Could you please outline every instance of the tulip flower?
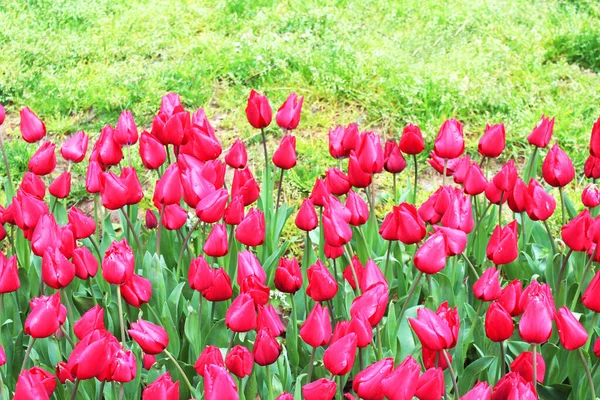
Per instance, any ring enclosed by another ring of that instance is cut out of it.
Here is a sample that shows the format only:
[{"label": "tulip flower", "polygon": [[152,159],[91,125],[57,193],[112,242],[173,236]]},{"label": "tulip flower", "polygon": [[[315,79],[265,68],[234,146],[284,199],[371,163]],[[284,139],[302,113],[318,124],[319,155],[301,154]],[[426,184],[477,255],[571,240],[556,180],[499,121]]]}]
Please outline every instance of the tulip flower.
[{"label": "tulip flower", "polygon": [[73,376],[70,371],[66,362],[62,361],[57,364],[55,368],[56,376],[60,383],[64,385],[67,381],[69,381],[73,382],[75,378]]},{"label": "tulip flower", "polygon": [[3,105],[1,103],[0,105],[0,125],[2,125],[4,123],[5,119],[5,109]]},{"label": "tulip flower", "polygon": [[349,225],[351,214],[343,205],[339,204],[339,207],[335,205],[332,205],[328,204],[324,209],[322,222],[322,226],[325,242],[331,246],[336,247],[340,247],[349,242],[352,237],[352,230]]},{"label": "tulip flower", "polygon": [[124,383],[132,381],[135,377],[137,372],[137,364],[135,356],[131,350],[127,350],[119,349],[114,355],[110,369],[110,380],[117,382]]},{"label": "tulip flower", "polygon": [[180,177],[180,171],[177,164],[170,164],[163,175],[156,183],[154,197],[155,204],[162,204],[167,205],[179,203],[183,193]]},{"label": "tulip flower", "polygon": [[268,329],[260,329],[257,333],[253,349],[253,353],[255,361],[258,365],[265,366],[272,364],[277,360],[282,350],[280,345],[272,334]]},{"label": "tulip flower", "polygon": [[291,258],[285,258],[281,257],[279,261],[275,274],[274,281],[275,286],[280,292],[293,294],[302,287],[302,275],[299,264],[295,257]]},{"label": "tulip flower", "polygon": [[142,365],[144,369],[149,370],[153,367],[152,366],[156,363],[156,357],[153,355],[143,354],[143,363]]},{"label": "tulip flower", "polygon": [[504,124],[500,123],[501,124],[491,125],[486,124],[486,129],[484,135],[480,139],[478,146],[478,151],[483,157],[496,158],[504,151],[506,135]]},{"label": "tulip flower", "polygon": [[94,161],[90,161],[86,173],[86,191],[91,194],[96,193],[100,193],[102,187],[101,180],[103,175],[101,167],[99,163]]},{"label": "tulip flower", "polygon": [[24,325],[24,333],[31,336],[36,339],[48,337],[55,333],[64,322],[66,318],[66,308],[61,304],[60,293],[58,292],[50,296],[41,296],[33,299],[30,303],[31,312],[26,319]]},{"label": "tulip flower", "polygon": [[39,176],[42,176],[50,174],[56,166],[55,146],[52,142],[48,141],[43,143],[29,161],[28,166],[28,170],[33,173]]},{"label": "tulip flower", "polygon": [[562,306],[555,314],[555,320],[557,327],[561,344],[568,350],[572,351],[581,347],[587,343],[588,338],[588,334],[585,329],[566,306]]},{"label": "tulip flower", "polygon": [[51,248],[45,251],[42,258],[42,279],[45,284],[54,289],[60,289],[69,285],[75,276],[75,266],[61,253],[59,249]]},{"label": "tulip flower", "polygon": [[211,286],[213,282],[213,271],[208,264],[202,255],[200,255],[196,258],[192,259],[188,273],[188,280],[190,287],[194,290],[201,292],[205,290]]},{"label": "tulip flower", "polygon": [[122,239],[121,241],[113,241],[108,248],[102,261],[102,276],[110,284],[120,285],[132,277],[135,263],[133,252],[126,239]]},{"label": "tulip flower", "polygon": [[344,135],[346,129],[342,126],[337,126],[336,128],[330,129],[328,133],[329,143],[329,152],[332,157],[338,159],[346,158],[350,152],[343,147],[342,142]]},{"label": "tulip flower", "polygon": [[247,152],[244,143],[238,138],[230,148],[225,157],[225,161],[227,165],[234,169],[245,168],[247,164]]},{"label": "tulip flower", "polygon": [[571,160],[565,152],[560,148],[558,144],[555,144],[549,151],[542,165],[542,173],[545,181],[552,186],[561,188],[565,186],[573,180],[575,175],[575,170]]},{"label": "tulip flower", "polygon": [[483,301],[489,301],[496,300],[500,296],[502,291],[499,280],[499,271],[494,267],[492,267],[487,269],[475,283],[473,286],[473,290],[475,297]]},{"label": "tulip flower", "polygon": [[588,232],[594,222],[587,209],[585,209],[579,214],[565,225],[561,228],[561,236],[566,245],[573,251],[585,251],[590,247],[591,243],[590,237],[588,236]]},{"label": "tulip flower", "polygon": [[349,190],[345,205],[350,212],[351,216],[349,224],[355,226],[359,226],[364,225],[367,221],[369,217],[369,209],[367,204],[364,199],[352,190]]},{"label": "tulip flower", "polygon": [[102,173],[100,180],[101,184],[101,189],[100,189],[102,204],[104,207],[110,210],[117,210],[123,207],[127,204],[128,188],[124,180],[121,179],[112,172]]},{"label": "tulip flower", "polygon": [[204,399],[209,400],[238,400],[238,390],[235,381],[227,371],[226,369],[221,366],[212,364],[205,367],[204,378],[205,376],[204,387]]},{"label": "tulip flower", "polygon": [[500,171],[493,177],[492,181],[495,186],[501,192],[501,201],[504,202],[508,199],[508,195],[513,189],[516,183],[518,177],[518,173],[515,165],[514,160],[510,160],[510,161],[503,165]]},{"label": "tulip flower", "polygon": [[300,207],[297,215],[295,219],[295,223],[298,228],[304,231],[308,232],[315,229],[319,224],[318,217],[314,208],[313,202],[309,199],[304,199]]},{"label": "tulip flower", "polygon": [[167,347],[169,340],[166,330],[162,327],[139,318],[137,323],[132,323],[131,328],[127,331],[131,337],[135,340],[145,353],[153,355],[160,353]]},{"label": "tulip flower", "polygon": [[514,326],[512,318],[509,312],[498,302],[492,302],[487,310],[485,320],[485,328],[486,336],[492,341],[497,342],[501,342],[510,338],[514,331]]},{"label": "tulip flower", "polygon": [[73,328],[74,333],[77,338],[81,340],[89,333],[95,330],[105,330],[104,319],[104,309],[97,305],[96,305],[84,313],[79,320],[74,323]]},{"label": "tulip flower", "polygon": [[91,158],[97,161],[104,167],[119,164],[123,157],[121,145],[115,141],[114,134],[114,130],[111,125],[106,125],[102,130],[99,138],[95,144],[92,153]]},{"label": "tulip flower", "polygon": [[366,188],[371,184],[372,180],[372,175],[361,168],[360,163],[354,150],[352,150],[349,155],[348,170],[348,178],[349,182],[353,187],[358,188]]},{"label": "tulip flower", "polygon": [[252,275],[257,277],[259,282],[264,284],[266,281],[266,274],[259,261],[257,257],[252,252],[248,250],[244,250],[238,254],[238,267],[237,282],[240,287],[243,281],[248,277]]},{"label": "tulip flower", "polygon": [[148,169],[156,169],[162,165],[163,165],[166,159],[166,152],[165,148],[161,142],[151,134],[146,131],[143,131],[139,140],[139,152],[143,165]]},{"label": "tulip flower", "polygon": [[585,307],[596,312],[600,312],[600,270],[594,276],[587,287],[582,296],[582,302]]},{"label": "tulip flower", "polygon": [[523,340],[529,343],[538,344],[543,343],[548,340],[552,332],[552,323],[553,317],[552,312],[549,308],[546,300],[539,296],[531,296],[529,300],[524,308],[524,312],[519,323],[519,332]]},{"label": "tulip flower", "polygon": [[522,213],[526,211],[527,207],[528,200],[527,195],[527,187],[521,178],[517,178],[515,184],[511,193],[509,193],[508,199],[508,203],[509,207],[513,212],[518,213]]},{"label": "tulip flower", "polygon": [[72,136],[64,142],[60,150],[62,157],[67,161],[71,161],[77,163],[81,162],[85,157],[87,150],[89,138],[87,134],[83,131],[79,131]]},{"label": "tulip flower", "polygon": [[16,385],[14,399],[24,399],[49,400],[54,390],[49,392],[47,388],[44,384],[40,375],[34,370],[23,370],[17,378],[17,383]]},{"label": "tulip flower", "polygon": [[225,325],[231,330],[235,332],[247,332],[256,328],[256,313],[252,297],[246,293],[240,293],[239,297],[236,297],[227,310],[225,318]]},{"label": "tulip flower", "polygon": [[132,115],[131,111],[124,110],[120,115],[118,121],[115,131],[114,136],[114,140],[121,145],[131,145],[137,142],[138,138],[138,130],[136,124]]},{"label": "tulip flower", "polygon": [[359,397],[366,400],[382,400],[384,397],[382,382],[392,371],[394,368],[394,358],[385,358],[367,367],[356,375],[353,381],[352,387]]},{"label": "tulip flower", "polygon": [[528,215],[532,220],[537,221],[537,220],[544,221],[552,215],[556,207],[556,200],[548,193],[547,193],[539,183],[533,179],[531,179],[527,191],[528,201],[526,206]]},{"label": "tulip flower", "polygon": [[530,381],[525,380],[521,375],[515,372],[512,372],[507,374],[499,380],[493,389],[493,399],[506,400],[518,399],[523,400],[537,400],[538,397],[533,386]]},{"label": "tulip flower", "polygon": [[1,251],[0,253],[0,295],[13,292],[20,288],[20,280],[18,274],[17,258],[15,254],[8,259]]},{"label": "tulip flower", "polygon": [[276,122],[282,129],[287,130],[291,130],[296,129],[299,123],[300,119],[300,115],[304,98],[303,96],[298,97],[296,93],[291,93],[284,103],[280,107],[276,115]]},{"label": "tulip flower", "polygon": [[440,232],[436,232],[428,238],[415,254],[414,259],[414,265],[421,272],[429,274],[434,274],[442,270],[446,264],[446,252],[438,250],[441,249],[445,249],[446,246],[444,234]]},{"label": "tulip flower", "polygon": [[142,400],[180,400],[179,387],[179,381],[173,382],[168,371],[156,379],[143,390],[142,395]]},{"label": "tulip flower", "polygon": [[31,172],[25,172],[22,179],[19,189],[28,194],[39,199],[40,201],[44,199],[46,187],[44,181],[40,177],[35,174]]},{"label": "tulip flower", "polygon": [[422,345],[433,351],[439,351],[450,348],[452,347],[453,337],[452,332],[447,323],[431,310],[423,308],[419,308],[417,311],[417,319],[409,318],[409,322],[421,342]]},{"label": "tulip flower", "polygon": [[582,191],[581,200],[584,206],[589,208],[593,208],[600,205],[600,189],[596,185],[592,183],[587,185]]},{"label": "tulip flower", "polygon": [[442,369],[438,368],[432,368],[427,370],[418,378],[415,396],[420,400],[439,400],[443,396],[445,391],[444,382],[444,377]]},{"label": "tulip flower", "polygon": [[329,380],[325,378],[320,378],[322,379],[307,384],[302,387],[302,395],[303,399],[308,400],[330,400],[334,399],[337,389],[337,384],[333,381]]},{"label": "tulip flower", "polygon": [[306,319],[300,328],[299,335],[306,343],[315,348],[320,346],[324,346],[329,342],[332,332],[331,322],[327,307],[323,307],[317,303],[313,309],[308,315]]},{"label": "tulip flower", "polygon": [[[511,371],[517,373],[523,377],[526,381],[531,382],[533,381],[533,353],[528,351],[520,354],[510,365]],[[536,372],[537,370],[536,378],[538,382],[543,383],[544,379],[545,371],[545,363],[543,358],[540,353],[536,353]]]},{"label": "tulip flower", "polygon": [[587,178],[591,178],[596,179],[600,178],[600,158],[593,155],[590,155],[586,160],[585,164],[584,165],[584,173]]},{"label": "tulip flower", "polygon": [[478,382],[472,389],[459,399],[462,400],[492,400],[492,389],[487,382]]},{"label": "tulip flower", "polygon": [[403,156],[398,143],[392,140],[388,140],[385,142],[384,155],[384,169],[388,172],[394,174],[400,173],[405,169],[406,165],[406,161]]},{"label": "tulip flower", "polygon": [[486,251],[487,258],[497,264],[508,264],[516,260],[518,256],[518,247],[517,224],[516,220],[503,227],[499,225],[496,226],[488,243]]},{"label": "tulip flower", "polygon": [[258,314],[256,326],[256,330],[262,330],[266,328],[274,337],[278,336],[285,332],[285,329],[277,312],[272,304],[265,304],[268,300],[268,295],[263,303],[258,303],[255,299],[254,301],[257,306]]},{"label": "tulip flower", "polygon": [[90,237],[96,230],[96,226],[94,220],[75,207],[72,207],[68,212],[67,216],[73,232],[75,235],[76,239],[82,239]]},{"label": "tulip flower", "polygon": [[48,188],[50,194],[57,198],[62,199],[66,198],[69,194],[71,189],[71,175],[69,171],[65,171],[51,183]]},{"label": "tulip flower", "polygon": [[127,193],[126,202],[127,205],[132,205],[137,204],[141,201],[143,197],[143,193],[140,181],[139,180],[135,168],[130,167],[126,167],[122,169],[120,177],[123,183],[128,189]]},{"label": "tulip flower", "polygon": [[221,351],[217,348],[211,345],[205,347],[194,365],[194,368],[199,375],[205,378],[205,367],[211,365],[215,365],[220,367],[224,367],[224,362],[223,357]]},{"label": "tulip flower", "polygon": [[399,145],[400,148],[403,153],[414,155],[419,154],[423,151],[424,147],[424,143],[422,135],[420,128],[416,125],[408,124],[403,130],[400,140]]},{"label": "tulip flower", "polygon": [[265,220],[264,213],[256,208],[252,208],[247,214],[237,227],[235,231],[235,236],[238,241],[244,245],[253,247],[262,245],[264,243],[265,233]]},{"label": "tulip flower", "polygon": [[228,253],[228,245],[227,232],[226,228],[224,224],[215,224],[212,228],[207,238],[203,247],[203,251],[207,256],[218,257],[222,257]]},{"label": "tulip flower", "polygon": [[283,137],[279,146],[273,155],[272,160],[275,166],[283,170],[287,170],[293,168],[296,164],[296,140],[295,136],[291,135],[287,135]]},{"label": "tulip flower", "polygon": [[326,177],[325,181],[327,188],[330,193],[335,195],[340,196],[347,194],[351,188],[350,182],[349,182],[348,177],[344,172],[339,169],[335,168],[329,168],[326,172]]},{"label": "tulip flower", "polygon": [[222,152],[222,147],[218,139],[215,134],[214,129],[210,124],[204,110],[200,108],[192,116],[192,124],[191,128],[188,132],[188,137],[187,142],[183,143],[180,149],[182,153],[192,155],[200,161],[205,162],[217,159]]},{"label": "tulip flower", "polygon": [[58,245],[59,235],[58,227],[55,221],[54,216],[50,214],[51,215],[42,215],[36,225],[31,238],[31,245],[33,253],[39,256],[43,256],[44,252],[48,250],[48,248],[54,248]]},{"label": "tulip flower", "polygon": [[186,210],[182,208],[179,204],[169,204],[171,205],[158,206],[159,212],[163,213],[162,214],[162,226],[169,230],[176,230],[181,228],[186,222],[188,216]]},{"label": "tulip flower", "polygon": [[231,190],[231,195],[232,199],[238,196],[242,196],[244,207],[253,203],[258,199],[260,193],[260,189],[249,168],[247,167],[243,169],[235,169]]},{"label": "tulip flower", "polygon": [[530,144],[534,145],[538,148],[545,148],[549,143],[552,136],[554,124],[554,118],[551,119],[543,115],[536,126],[532,131],[527,138]]},{"label": "tulip flower", "polygon": [[202,294],[207,300],[215,302],[218,301],[224,301],[232,298],[232,289],[231,280],[229,276],[223,268],[219,268],[212,271],[212,282],[209,287],[202,291]]},{"label": "tulip flower", "polygon": [[45,125],[33,111],[31,111],[29,107],[25,107],[20,110],[20,128],[21,134],[24,140],[29,143],[34,143],[42,139],[46,134],[46,129]]},{"label": "tulip flower", "polygon": [[323,264],[320,259],[317,262],[307,269],[308,285],[305,293],[315,301],[327,301],[335,297],[338,290],[338,287],[335,279]]},{"label": "tulip flower", "polygon": [[362,349],[368,347],[373,341],[373,329],[366,315],[360,312],[354,312],[347,326],[346,333],[353,333],[356,335],[357,343],[357,347]]},{"label": "tulip flower", "polygon": [[463,153],[464,149],[463,129],[462,124],[455,119],[448,119],[442,125],[435,140],[434,147],[434,151],[437,156],[444,159],[453,159],[458,157]]},{"label": "tulip flower", "polygon": [[252,371],[254,360],[252,353],[246,348],[240,345],[236,345],[230,350],[225,359],[225,364],[228,370],[239,378],[243,378],[250,375]]},{"label": "tulip flower", "polygon": [[386,398],[392,400],[410,400],[414,397],[421,368],[420,367],[412,356],[408,356],[404,360],[397,368],[387,374],[387,376],[382,379],[381,384],[382,391]]},{"label": "tulip flower", "polygon": [[316,206],[322,207],[326,204],[330,194],[329,190],[324,180],[317,178],[311,192],[309,198],[313,203]]},{"label": "tulip flower", "polygon": [[480,168],[478,164],[474,163],[469,166],[469,167],[466,173],[464,183],[464,189],[466,194],[474,196],[485,192],[488,182]]},{"label": "tulip flower", "polygon": [[356,154],[360,167],[365,173],[372,174],[381,172],[383,170],[384,160],[384,155],[381,143],[380,136],[372,132],[364,132],[359,135],[355,147]]},{"label": "tulip flower", "polygon": [[522,291],[522,287],[521,283],[517,278],[511,282],[503,289],[498,301],[508,313],[512,316],[516,316],[521,315],[522,311],[519,305],[521,295]]},{"label": "tulip flower", "polygon": [[152,287],[151,282],[147,279],[134,273],[131,278],[123,283],[119,288],[124,300],[130,305],[138,308],[143,304],[149,302],[152,294]]},{"label": "tulip flower", "polygon": [[379,284],[383,285],[386,291],[388,288],[388,284],[386,279],[378,265],[370,258],[369,258],[365,264],[365,267],[360,279],[359,280],[359,287],[364,295],[370,289]]},{"label": "tulip flower", "polygon": [[325,366],[332,374],[341,376],[345,375],[351,371],[355,361],[357,346],[357,337],[355,333],[350,332],[333,343],[325,350],[323,357],[323,362]]},{"label": "tulip flower", "polygon": [[222,220],[229,195],[226,189],[218,189],[207,195],[203,199],[199,201],[196,207],[196,214],[202,222],[209,224]]},{"label": "tulip flower", "polygon": [[262,96],[254,90],[252,90],[248,99],[246,110],[246,115],[249,123],[256,129],[262,129],[267,127],[271,123],[272,117],[272,110],[270,105],[266,96]]}]

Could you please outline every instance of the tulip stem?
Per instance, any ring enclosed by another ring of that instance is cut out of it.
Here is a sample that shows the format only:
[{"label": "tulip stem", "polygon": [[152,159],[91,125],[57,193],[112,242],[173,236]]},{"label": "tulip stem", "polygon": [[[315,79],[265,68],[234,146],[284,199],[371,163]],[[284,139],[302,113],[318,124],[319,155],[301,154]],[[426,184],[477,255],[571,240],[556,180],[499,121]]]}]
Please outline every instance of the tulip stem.
[{"label": "tulip stem", "polygon": [[532,378],[534,387],[534,391],[537,395],[537,344],[533,344],[532,347],[533,347],[532,352]]},{"label": "tulip stem", "polygon": [[14,189],[10,173],[8,159],[6,152],[4,143],[2,137],[2,135],[5,129],[3,126],[0,132],[0,148],[2,152],[4,164],[7,176],[8,184],[14,193]]},{"label": "tulip stem", "polygon": [[166,349],[162,350],[171,360],[179,371],[183,378],[192,396],[196,393],[188,378],[179,364],[172,354]]},{"label": "tulip stem", "polygon": [[477,271],[474,266],[464,252],[460,254],[467,263],[474,274],[477,280],[480,278],[480,277]]},{"label": "tulip stem", "polygon": [[75,400],[78,388],[80,381],[77,379],[74,380],[74,385],[72,391],[70,399],[73,400]]},{"label": "tulip stem", "polygon": [[89,238],[98,256],[101,261],[103,257],[102,256],[100,248],[96,240],[93,236],[90,236]]},{"label": "tulip stem", "polygon": [[390,258],[391,250],[393,242],[393,241],[390,240],[388,246],[386,257],[386,259],[384,271],[384,275],[386,278],[387,280],[388,273],[388,269]]},{"label": "tulip stem", "polygon": [[441,351],[443,355],[448,367],[448,370],[450,374],[455,394],[455,397],[457,398],[459,397],[459,393],[457,383],[456,376],[452,367],[451,362],[449,359],[446,348]]},{"label": "tulip stem", "polygon": [[331,320],[331,321],[334,327],[336,323],[336,321],[335,316],[333,308],[333,303],[331,299],[330,298],[327,302],[327,304]]},{"label": "tulip stem", "polygon": [[573,251],[571,248],[568,252],[562,263],[561,267],[559,271],[557,285],[556,294],[558,294],[561,286],[562,278],[564,274],[569,259]]},{"label": "tulip stem", "polygon": [[[266,365],[265,368],[266,377],[268,390],[270,399],[274,399],[273,389],[272,384],[272,378],[270,374],[269,367],[269,365]],[[309,376],[309,382],[310,380],[310,374]],[[314,353],[314,348],[313,351]]]},{"label": "tulip stem", "polygon": [[160,243],[161,233],[162,229],[165,206],[163,203],[162,206],[159,216],[159,223],[157,228],[156,245],[156,253],[159,257],[160,255]]},{"label": "tulip stem", "polygon": [[339,386],[338,384],[339,396],[340,400],[342,400],[344,399],[343,390],[343,377],[341,374],[339,377]]},{"label": "tulip stem", "polygon": [[397,319],[400,323],[403,316],[414,293],[419,282],[423,275],[423,272],[419,271],[419,272],[409,292],[400,312]]},{"label": "tulip stem", "polygon": [[[311,381],[312,375],[314,362],[316,351],[316,347],[313,347],[310,358],[309,363],[309,367],[307,377],[307,381],[309,384],[312,380]],[[272,395],[271,398],[273,398]]]},{"label": "tulip stem", "polygon": [[473,336],[474,331],[475,327],[475,324],[479,319],[483,306],[484,302],[480,301],[478,307],[476,311],[476,315],[474,319],[472,321],[469,333],[467,338],[464,343],[468,346],[466,347],[468,347]]},{"label": "tulip stem", "polygon": [[581,288],[585,281],[586,276],[596,255],[597,248],[596,246],[592,254],[587,263],[583,274],[580,282],[578,286],[570,309],[574,311],[576,306],[579,299],[579,295],[581,291]]},{"label": "tulip stem", "polygon": [[502,191],[501,194],[499,203],[498,214],[498,224],[502,229],[502,208],[504,195],[504,191]]},{"label": "tulip stem", "polygon": [[234,340],[235,342],[235,337],[237,332],[233,331],[232,330],[232,334],[229,340],[227,349],[225,354],[227,355],[229,353],[233,346]]},{"label": "tulip stem", "polygon": [[505,366],[505,358],[504,341],[500,341],[502,342],[499,342],[500,348],[500,377],[504,376]]},{"label": "tulip stem", "polygon": [[397,182],[396,175],[398,175],[394,173],[393,176],[393,201],[395,204],[397,197]]},{"label": "tulip stem", "polygon": [[120,292],[120,287],[117,287],[117,296],[118,308],[120,325],[121,337],[121,341],[124,348],[125,346],[125,331],[123,315],[122,301],[121,290]]},{"label": "tulip stem", "polygon": [[269,168],[268,167],[268,157],[266,141],[266,136],[264,130],[264,128],[261,128],[261,132],[263,145],[264,156],[265,162],[265,169]]},{"label": "tulip stem", "polygon": [[360,293],[360,286],[355,267],[351,257],[350,258],[348,253],[347,256],[348,258],[349,256],[349,263],[354,281],[355,285],[355,293]]},{"label": "tulip stem", "polygon": [[[121,210],[121,211],[125,217],[128,226],[128,230],[132,232],[131,233],[136,243],[137,248],[138,248],[140,252],[142,249],[137,233],[136,233],[132,222],[128,214],[129,214],[129,205],[128,205],[126,210],[122,209]],[[129,235],[126,235],[126,239],[127,237]]]},{"label": "tulip stem", "polygon": [[585,369],[587,378],[590,386],[591,393],[591,397],[592,399],[596,399],[596,395],[592,375],[590,371],[589,366],[585,357],[580,347],[579,349],[578,347],[578,352],[579,354]]},{"label": "tulip stem", "polygon": [[418,165],[417,158],[416,154],[413,154],[414,170],[414,178],[413,197],[413,202],[416,206],[417,200],[417,194],[418,174]]},{"label": "tulip stem", "polygon": [[68,333],[64,327],[64,325],[61,325],[60,329],[69,343],[70,343],[73,348],[75,347],[75,344]]},{"label": "tulip stem", "polygon": [[28,346],[26,350],[21,369],[22,372],[25,368],[28,360],[35,341],[36,339],[32,336],[31,335]]},{"label": "tulip stem", "polygon": [[180,275],[180,268],[182,261],[183,255],[186,249],[188,250],[188,254],[189,254],[191,258],[191,252],[189,249],[188,244],[192,234],[197,228],[201,221],[202,220],[198,219],[189,231],[184,240],[179,254],[177,266],[177,277],[181,276]]},{"label": "tulip stem", "polygon": [[535,163],[536,165],[536,159],[538,151],[538,146],[534,147],[534,150],[530,159],[530,164],[528,172],[528,175],[525,177],[527,181],[528,181],[535,176],[531,175],[533,174]]},{"label": "tulip stem", "polygon": [[557,254],[559,254],[558,253],[554,239],[547,221],[543,221],[543,223],[546,229],[548,236],[549,240],[550,240],[553,252],[553,256]]},{"label": "tulip stem", "polygon": [[284,178],[284,174],[285,170],[283,169],[281,169],[280,177],[277,194],[277,199],[275,211],[275,214],[277,214],[279,207],[280,200],[281,196]]},{"label": "tulip stem", "polygon": [[521,224],[523,243],[523,250],[525,250],[527,244],[526,237],[526,233],[525,218],[524,220],[525,213],[523,212],[520,213],[521,217]]},{"label": "tulip stem", "polygon": [[562,224],[563,226],[566,225],[566,206],[564,192],[563,187],[559,187],[559,193],[561,201],[562,220]]},{"label": "tulip stem", "polygon": [[99,194],[97,193],[95,194],[94,195],[94,216],[96,228],[95,234],[96,232],[97,241],[101,241],[100,233],[99,216]]},{"label": "tulip stem", "polygon": [[379,323],[376,328],[377,338],[378,344],[379,360],[383,359],[383,350],[381,334],[381,326]]},{"label": "tulip stem", "polygon": [[104,388],[106,381],[102,381],[100,384],[99,391],[99,400],[103,400],[104,398],[104,394],[103,396],[104,390]]}]

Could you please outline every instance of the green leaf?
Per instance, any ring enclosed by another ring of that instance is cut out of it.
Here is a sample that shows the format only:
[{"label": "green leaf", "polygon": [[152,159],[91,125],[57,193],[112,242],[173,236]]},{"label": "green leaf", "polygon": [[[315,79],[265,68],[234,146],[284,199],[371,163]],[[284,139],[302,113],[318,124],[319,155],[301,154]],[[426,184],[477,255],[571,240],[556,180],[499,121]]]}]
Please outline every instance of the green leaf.
[{"label": "green leaf", "polygon": [[463,373],[458,381],[459,392],[464,395],[470,388],[472,388],[479,374],[488,368],[491,364],[495,357],[491,356],[486,356],[478,359],[466,367]]}]

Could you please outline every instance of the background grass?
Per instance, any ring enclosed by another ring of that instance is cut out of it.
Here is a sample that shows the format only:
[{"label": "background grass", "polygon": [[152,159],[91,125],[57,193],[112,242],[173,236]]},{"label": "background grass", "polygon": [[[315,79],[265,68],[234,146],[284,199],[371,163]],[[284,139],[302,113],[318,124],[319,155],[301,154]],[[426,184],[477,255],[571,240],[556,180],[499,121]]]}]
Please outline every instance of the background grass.
[{"label": "background grass", "polygon": [[[251,1],[143,0],[6,0],[0,3],[0,102],[9,106],[9,134],[17,135],[18,110],[27,104],[46,121],[50,133],[64,135],[83,129],[96,136],[105,123],[115,123],[122,109],[131,109],[139,125],[148,126],[164,92],[176,91],[188,107],[204,107],[227,146],[235,135],[249,136],[252,132],[244,117],[245,100],[251,87],[266,92],[275,108],[294,90],[307,97],[297,141],[301,162],[292,179],[299,189],[306,189],[329,162],[325,135],[333,125],[359,121],[363,129],[374,129],[386,137],[398,136],[406,122],[419,123],[431,143],[440,123],[452,116],[462,120],[472,147],[488,123],[506,122],[511,157],[525,155],[526,136],[543,113],[556,117],[555,134],[580,169],[585,159],[587,142],[593,122],[600,114],[600,25],[600,7],[596,1],[526,1],[452,0],[441,5],[438,0],[362,1],[326,0]],[[17,165],[29,150],[13,143],[8,145]]]}]

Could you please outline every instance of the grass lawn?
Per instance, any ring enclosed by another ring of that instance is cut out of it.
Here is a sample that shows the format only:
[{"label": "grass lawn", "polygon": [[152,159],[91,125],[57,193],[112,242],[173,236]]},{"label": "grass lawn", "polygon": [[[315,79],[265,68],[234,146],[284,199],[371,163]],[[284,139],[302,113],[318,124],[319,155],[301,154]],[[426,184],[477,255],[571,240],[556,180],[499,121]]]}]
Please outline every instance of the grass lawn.
[{"label": "grass lawn", "polygon": [[[556,117],[555,134],[580,168],[587,154],[586,147],[593,122],[600,114],[600,50],[599,3],[593,1],[457,0],[441,3],[436,0],[375,1],[291,0],[278,2],[261,0],[202,1],[60,0],[5,0],[0,3],[0,102],[9,106],[9,135],[17,135],[18,110],[27,104],[44,119],[51,134],[65,135],[82,129],[96,136],[105,123],[115,123],[122,109],[131,109],[139,125],[148,126],[164,92],[177,91],[189,108],[204,107],[228,147],[235,135],[246,137],[253,133],[244,116],[245,101],[251,88],[266,92],[275,108],[294,90],[307,97],[298,136],[299,166],[292,175],[292,181],[301,191],[310,189],[313,180],[330,162],[325,141],[327,130],[337,124],[359,122],[363,129],[374,129],[385,137],[398,136],[407,122],[420,124],[430,144],[444,118],[456,117],[463,121],[472,149],[487,123],[506,122],[510,154],[515,157],[526,154],[525,138],[543,113]],[[32,150],[13,140],[8,146],[15,169],[23,169]]]}]

